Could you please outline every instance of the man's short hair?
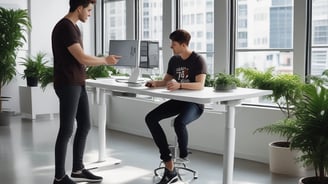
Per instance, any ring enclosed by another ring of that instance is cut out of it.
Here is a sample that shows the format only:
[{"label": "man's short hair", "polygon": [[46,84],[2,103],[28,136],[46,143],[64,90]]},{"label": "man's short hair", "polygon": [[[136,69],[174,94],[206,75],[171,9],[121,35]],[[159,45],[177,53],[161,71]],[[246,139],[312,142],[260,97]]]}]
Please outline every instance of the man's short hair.
[{"label": "man's short hair", "polygon": [[96,0],[70,0],[69,5],[70,3],[70,7],[69,12],[71,12],[75,11],[78,7],[82,5],[84,9],[85,8],[88,7],[90,3],[95,4],[96,2]]},{"label": "man's short hair", "polygon": [[191,37],[190,33],[185,30],[181,29],[179,29],[175,31],[170,34],[169,38],[173,41],[175,41],[179,43],[180,44],[185,43],[188,47]]}]

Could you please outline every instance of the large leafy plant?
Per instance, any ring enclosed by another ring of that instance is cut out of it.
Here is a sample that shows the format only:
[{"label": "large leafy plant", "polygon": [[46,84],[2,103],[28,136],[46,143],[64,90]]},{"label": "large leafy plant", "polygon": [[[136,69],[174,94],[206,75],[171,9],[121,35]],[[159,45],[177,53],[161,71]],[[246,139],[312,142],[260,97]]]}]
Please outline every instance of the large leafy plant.
[{"label": "large leafy plant", "polygon": [[290,123],[289,119],[293,117],[295,112],[295,105],[299,103],[302,95],[302,86],[305,84],[298,75],[290,74],[274,74],[274,68],[269,68],[265,71],[259,71],[255,69],[249,68],[238,68],[236,72],[243,77],[243,86],[261,89],[268,90],[272,90],[272,94],[267,97],[275,103],[284,114],[285,118],[274,123],[257,129],[256,128],[255,132],[265,132],[269,134],[280,135],[278,136],[286,137],[286,142],[278,142],[274,144],[284,147],[289,147],[289,141],[291,137],[293,130],[288,128],[288,126]]},{"label": "large leafy plant", "polygon": [[327,178],[325,178],[328,168],[328,94],[328,89],[319,83],[314,82],[314,83],[304,85],[302,89],[302,98],[295,106],[295,116],[275,125],[275,130],[279,130],[279,133],[290,138],[289,140],[291,149],[301,150],[302,154],[299,158],[305,165],[314,167],[315,175],[312,182],[318,184],[327,184]]},{"label": "large leafy plant", "polygon": [[[27,10],[23,10],[19,9],[15,10],[11,9],[6,9],[0,6],[0,97],[2,97],[1,92],[2,87],[6,85],[15,77],[16,73],[16,58],[18,49],[23,46],[26,41],[25,33],[31,28],[31,25]],[[0,113],[2,110],[2,104],[0,100]]]}]

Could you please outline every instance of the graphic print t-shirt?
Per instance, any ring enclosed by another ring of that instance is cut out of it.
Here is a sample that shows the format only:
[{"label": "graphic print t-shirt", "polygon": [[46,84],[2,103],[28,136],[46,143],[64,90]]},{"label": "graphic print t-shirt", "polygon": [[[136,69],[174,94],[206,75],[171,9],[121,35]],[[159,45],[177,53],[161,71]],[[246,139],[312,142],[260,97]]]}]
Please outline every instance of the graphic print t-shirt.
[{"label": "graphic print t-shirt", "polygon": [[172,76],[178,82],[188,83],[189,82],[195,82],[195,77],[200,74],[205,74],[207,73],[207,69],[205,61],[202,56],[194,52],[192,52],[192,54],[185,60],[183,60],[179,55],[171,57],[170,61],[169,61],[167,73]]},{"label": "graphic print t-shirt", "polygon": [[[205,74],[207,73],[207,69],[205,61],[202,56],[194,52],[192,52],[192,54],[185,60],[184,60],[179,56],[172,56],[170,60],[168,66],[167,74],[171,75],[178,82],[188,83],[189,82],[195,82],[195,77],[200,74]],[[198,104],[199,108],[204,109],[204,105],[202,104]]]}]

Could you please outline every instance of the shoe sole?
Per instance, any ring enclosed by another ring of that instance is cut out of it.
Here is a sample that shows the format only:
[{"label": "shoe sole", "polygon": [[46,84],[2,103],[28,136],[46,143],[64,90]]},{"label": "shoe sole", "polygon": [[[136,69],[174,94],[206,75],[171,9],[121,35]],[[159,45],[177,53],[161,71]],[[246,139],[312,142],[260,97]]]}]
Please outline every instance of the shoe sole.
[{"label": "shoe sole", "polygon": [[71,177],[72,180],[76,182],[84,182],[97,183],[102,181],[102,179],[99,179],[95,180],[97,179],[93,179],[81,178]]}]

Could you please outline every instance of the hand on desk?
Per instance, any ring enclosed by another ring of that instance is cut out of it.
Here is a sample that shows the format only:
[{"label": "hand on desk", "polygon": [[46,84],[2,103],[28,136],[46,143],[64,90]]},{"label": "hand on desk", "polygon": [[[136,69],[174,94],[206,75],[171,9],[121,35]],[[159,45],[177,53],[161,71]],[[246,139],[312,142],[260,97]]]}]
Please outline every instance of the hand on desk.
[{"label": "hand on desk", "polygon": [[[179,83],[174,80],[167,82],[166,85],[167,90],[171,91],[175,90],[180,89],[180,83]],[[147,81],[145,85],[147,87],[153,88],[154,87],[159,87],[162,85],[157,86],[157,85],[156,81]]]},{"label": "hand on desk", "polygon": [[155,81],[147,81],[145,84],[146,87],[157,87],[155,85]]}]

